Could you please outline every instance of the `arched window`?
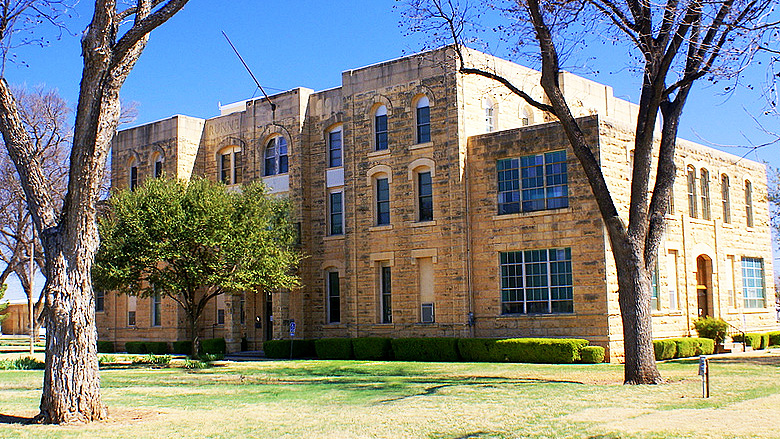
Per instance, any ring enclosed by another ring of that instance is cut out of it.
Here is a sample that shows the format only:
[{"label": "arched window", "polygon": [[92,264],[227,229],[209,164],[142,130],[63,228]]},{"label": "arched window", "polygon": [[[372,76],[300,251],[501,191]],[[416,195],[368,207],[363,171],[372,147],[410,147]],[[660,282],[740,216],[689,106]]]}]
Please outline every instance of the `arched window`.
[{"label": "arched window", "polygon": [[532,112],[527,106],[521,105],[520,110],[520,117],[521,125],[523,126],[527,126],[533,123],[533,119]]},{"label": "arched window", "polygon": [[689,165],[687,169],[687,185],[689,208],[689,216],[693,218],[697,218],[698,216],[696,186],[696,172],[694,167]]},{"label": "arched window", "polygon": [[492,101],[489,97],[483,97],[482,102],[482,107],[484,111],[485,132],[491,132],[495,130],[495,112],[494,105]]},{"label": "arched window", "polygon": [[340,125],[327,132],[328,160],[328,167],[340,167],[344,164],[342,159],[343,145],[342,126]]},{"label": "arched window", "polygon": [[242,174],[242,152],[240,147],[234,145],[222,149],[218,155],[218,175],[221,182],[228,185],[237,184],[241,184]]},{"label": "arched window", "polygon": [[381,226],[390,224],[390,186],[392,183],[392,175],[390,167],[386,165],[377,165],[368,170],[368,184],[372,185],[373,192],[374,214],[374,225]]},{"label": "arched window", "polygon": [[129,166],[128,185],[130,190],[134,190],[138,185],[138,166],[135,158],[133,157],[130,161]]},{"label": "arched window", "polygon": [[725,173],[721,177],[721,190],[723,213],[723,223],[731,223],[730,206],[730,197],[729,178]]},{"label": "arched window", "polygon": [[388,150],[388,131],[387,106],[381,105],[376,111],[374,117],[375,145],[375,151]]},{"label": "arched window", "polygon": [[752,198],[752,185],[750,181],[746,180],[745,183],[745,197],[746,215],[746,219],[747,227],[753,227],[754,225],[753,211]]},{"label": "arched window", "polygon": [[702,219],[706,220],[710,220],[710,204],[709,181],[709,175],[708,171],[704,167],[700,171],[700,178],[701,200],[701,209]]},{"label": "arched window", "polygon": [[427,143],[431,141],[430,112],[430,104],[429,99],[425,96],[421,96],[416,103],[416,140],[418,144],[423,143]]},{"label": "arched window", "polygon": [[335,268],[329,268],[326,272],[326,279],[325,277],[327,296],[326,300],[327,316],[327,323],[333,324],[340,323],[341,309],[341,300],[339,271]]},{"label": "arched window", "polygon": [[159,152],[155,152],[152,159],[153,173],[154,178],[161,178],[163,174],[163,160],[162,156]]},{"label": "arched window", "polygon": [[265,148],[264,153],[264,176],[270,176],[278,174],[284,174],[288,172],[288,148],[286,139],[282,136],[277,136],[270,139]]},{"label": "arched window", "polygon": [[409,179],[413,181],[415,193],[416,220],[420,222],[434,221],[433,179],[435,175],[435,165],[432,159],[425,158],[421,158],[412,162],[409,166]]}]

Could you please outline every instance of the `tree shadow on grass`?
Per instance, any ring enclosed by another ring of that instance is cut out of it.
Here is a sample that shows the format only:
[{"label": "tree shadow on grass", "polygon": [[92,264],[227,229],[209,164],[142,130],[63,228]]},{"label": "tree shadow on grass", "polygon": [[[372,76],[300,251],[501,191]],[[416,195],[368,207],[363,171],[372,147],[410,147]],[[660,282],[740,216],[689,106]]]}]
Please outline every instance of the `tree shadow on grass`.
[{"label": "tree shadow on grass", "polygon": [[0,424],[30,424],[34,421],[34,417],[24,417],[20,416],[8,415],[0,413]]},{"label": "tree shadow on grass", "polygon": [[[765,355],[767,356],[744,356],[722,357],[713,357],[709,358],[710,363],[714,363],[719,365],[723,364],[742,365],[748,365],[769,366],[780,367],[780,356]],[[691,358],[689,359],[678,359],[669,361],[670,363],[677,364],[699,364],[699,358]]]}]

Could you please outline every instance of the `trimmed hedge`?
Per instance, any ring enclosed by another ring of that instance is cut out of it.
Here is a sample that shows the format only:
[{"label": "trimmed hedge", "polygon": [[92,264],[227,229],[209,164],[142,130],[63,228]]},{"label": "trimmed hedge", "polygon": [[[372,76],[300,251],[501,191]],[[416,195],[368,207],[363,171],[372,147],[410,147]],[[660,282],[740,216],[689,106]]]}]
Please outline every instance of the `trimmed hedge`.
[{"label": "trimmed hedge", "polygon": [[600,346],[585,346],[580,350],[581,360],[583,363],[592,364],[596,364],[604,362],[605,356],[605,349]]},{"label": "trimmed hedge", "polygon": [[714,340],[707,338],[693,338],[697,344],[697,348],[695,354],[696,356],[701,355],[710,355],[714,353],[715,349],[715,344]]},{"label": "trimmed hedge", "polygon": [[[765,349],[770,343],[770,337],[768,333],[764,334],[754,333],[745,333],[746,345],[752,347],[756,350]],[[742,334],[739,334],[732,337],[733,341],[738,342],[743,342]]]},{"label": "trimmed hedge", "polygon": [[316,354],[319,359],[347,360],[353,358],[353,354],[352,341],[348,338],[330,338],[326,339],[319,339],[314,341]]},{"label": "trimmed hedge", "polygon": [[399,338],[391,340],[392,351],[395,359],[402,361],[457,361],[461,358],[458,353],[458,339],[452,338]]},{"label": "trimmed hedge", "polygon": [[653,342],[655,357],[657,361],[666,360],[675,358],[677,351],[677,344],[675,340],[669,339],[664,340],[654,340]]},{"label": "trimmed hedge", "polygon": [[[696,339],[689,337],[682,338],[676,338],[672,339],[676,344],[676,349],[675,358],[684,358],[696,356],[696,353],[699,346]],[[706,339],[709,340],[713,341],[710,339]]]},{"label": "trimmed hedge", "polygon": [[392,353],[391,338],[376,337],[366,337],[364,338],[357,338],[351,339],[354,358],[360,360],[388,360],[392,359]]},{"label": "trimmed hedge", "polygon": [[[263,343],[263,348],[266,358],[290,358],[291,351],[290,340],[269,340]],[[292,344],[292,358],[316,358],[316,353],[314,340],[302,340],[295,340]]]},{"label": "trimmed hedge", "polygon": [[172,343],[172,349],[173,353],[177,354],[192,355],[192,342],[188,340],[182,340],[180,341],[176,341]]},{"label": "trimmed hedge", "polygon": [[98,353],[114,353],[114,343],[110,341],[104,341],[98,340],[97,343],[97,349]]},{"label": "trimmed hedge", "polygon": [[226,343],[224,338],[215,338],[211,339],[205,339],[201,341],[200,346],[200,354],[213,354],[224,355],[226,352]]},{"label": "trimmed hedge", "polygon": [[153,354],[160,355],[168,353],[168,342],[139,341],[137,342],[127,342],[125,346],[127,353],[132,354]]},{"label": "trimmed hedge", "polygon": [[511,362],[559,364],[564,363],[574,363],[581,359],[580,351],[589,344],[587,340],[579,339],[516,338],[518,339],[458,339],[458,349],[464,361],[487,362]]},{"label": "trimmed hedge", "polygon": [[769,337],[768,344],[770,346],[780,346],[780,331],[773,331],[768,333],[768,339]]}]

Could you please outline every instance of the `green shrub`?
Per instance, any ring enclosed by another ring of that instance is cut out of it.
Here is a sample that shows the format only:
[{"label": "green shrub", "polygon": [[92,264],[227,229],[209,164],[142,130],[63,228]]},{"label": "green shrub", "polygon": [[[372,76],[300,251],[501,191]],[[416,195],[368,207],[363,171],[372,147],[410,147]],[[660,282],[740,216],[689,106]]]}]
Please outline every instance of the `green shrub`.
[{"label": "green shrub", "polygon": [[110,341],[104,341],[98,340],[97,343],[97,349],[98,353],[113,353],[114,351],[114,343]]},{"label": "green shrub", "polygon": [[604,362],[605,356],[605,349],[600,346],[585,346],[580,350],[581,358],[581,362],[589,364],[596,364]]},{"label": "green shrub", "polygon": [[[753,347],[754,350],[764,349],[770,345],[770,333],[759,334],[761,333],[747,333],[746,336],[747,341],[747,345]],[[742,341],[741,335],[733,337],[734,341]]]},{"label": "green shrub", "polygon": [[438,337],[436,338],[406,338],[392,339],[391,343],[394,359],[402,361],[459,361],[457,345],[457,339],[453,338]]},{"label": "green shrub", "polygon": [[145,347],[145,353],[147,353],[159,355],[163,355],[169,353],[169,347],[167,342],[156,342],[148,341],[143,343]]},{"label": "green shrub", "polygon": [[677,345],[675,341],[671,339],[667,339],[665,340],[654,340],[653,342],[655,357],[657,361],[666,360],[675,358],[677,349]]},{"label": "green shrub", "polygon": [[201,341],[200,346],[200,354],[219,354],[224,355],[226,352],[226,343],[224,338],[215,338],[211,339],[205,339]]},{"label": "green shrub", "polygon": [[763,333],[765,334],[761,334],[761,345],[760,349],[765,349],[770,345],[769,338],[769,334],[767,333]]},{"label": "green shrub", "polygon": [[353,358],[353,352],[351,339],[346,338],[329,338],[325,339],[319,339],[314,341],[316,354],[319,359],[340,359],[345,360]]},{"label": "green shrub", "polygon": [[503,358],[499,358],[498,354],[493,355],[492,352],[497,352],[495,345],[498,340],[496,339],[478,338],[464,338],[462,339],[458,339],[458,350],[463,361],[474,362],[493,362],[504,361]]},{"label": "green shrub", "polygon": [[159,368],[166,367],[170,364],[171,359],[171,355],[155,355],[151,353],[144,356],[135,358],[131,361],[133,365],[147,365],[153,367]]},{"label": "green shrub", "polygon": [[141,354],[148,353],[145,349],[144,342],[127,342],[125,345],[125,349],[127,353],[132,354]]},{"label": "green shrub", "polygon": [[715,348],[715,344],[714,340],[707,338],[692,338],[696,343],[696,347],[695,356],[704,355],[710,355],[714,353]]},{"label": "green shrub", "polygon": [[714,340],[718,345],[724,341],[728,327],[728,323],[718,317],[718,319],[709,317],[705,317],[694,321],[694,326],[699,336],[699,337],[708,338]]},{"label": "green shrub", "polygon": [[520,339],[460,339],[458,346],[462,358],[466,361],[491,362],[515,362],[559,364],[564,363],[573,363],[581,360],[580,350],[588,344],[587,340],[575,339],[518,338]]},{"label": "green shrub", "polygon": [[669,339],[676,343],[676,349],[675,358],[684,358],[693,357],[697,355],[697,349],[699,345],[697,341],[699,338],[686,337],[679,338]]},{"label": "green shrub", "polygon": [[177,354],[190,355],[192,354],[192,342],[188,340],[183,340],[179,341],[172,342],[172,349],[173,353]]},{"label": "green shrub", "polygon": [[[282,359],[291,357],[291,340],[269,340],[263,343],[263,348],[266,358],[278,358]],[[302,340],[295,340],[292,343],[292,358],[316,358],[316,352],[313,340]]]},{"label": "green shrub", "polygon": [[45,368],[45,363],[37,360],[31,357],[25,357],[23,358],[0,360],[0,370],[41,370]]},{"label": "green shrub", "polygon": [[375,337],[364,337],[362,338],[356,338],[352,339],[352,346],[355,359],[362,360],[390,360],[392,356],[391,338]]},{"label": "green shrub", "polygon": [[772,331],[767,334],[769,339],[768,341],[768,345],[771,346],[780,346],[780,331]]}]

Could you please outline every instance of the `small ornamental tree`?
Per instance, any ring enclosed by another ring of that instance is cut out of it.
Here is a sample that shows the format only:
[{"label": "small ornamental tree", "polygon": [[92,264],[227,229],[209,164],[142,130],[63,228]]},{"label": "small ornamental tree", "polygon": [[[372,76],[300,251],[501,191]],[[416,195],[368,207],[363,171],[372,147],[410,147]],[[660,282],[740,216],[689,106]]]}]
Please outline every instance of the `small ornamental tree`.
[{"label": "small ornamental tree", "polygon": [[261,182],[252,183],[237,191],[228,190],[222,183],[197,178],[188,182],[168,179],[150,179],[134,191],[126,190],[114,194],[110,200],[110,212],[99,224],[101,243],[93,270],[93,280],[98,288],[144,297],[160,294],[176,301],[185,312],[194,353],[199,352],[198,321],[207,303],[220,294],[257,292],[262,289],[292,288],[300,283],[293,271],[301,257],[295,248],[296,232],[289,218],[290,204],[286,199],[269,196]]},{"label": "small ornamental tree", "polygon": [[7,316],[5,312],[9,305],[8,301],[3,302],[2,300],[4,296],[7,287],[8,286],[4,284],[0,284],[0,324]]}]

